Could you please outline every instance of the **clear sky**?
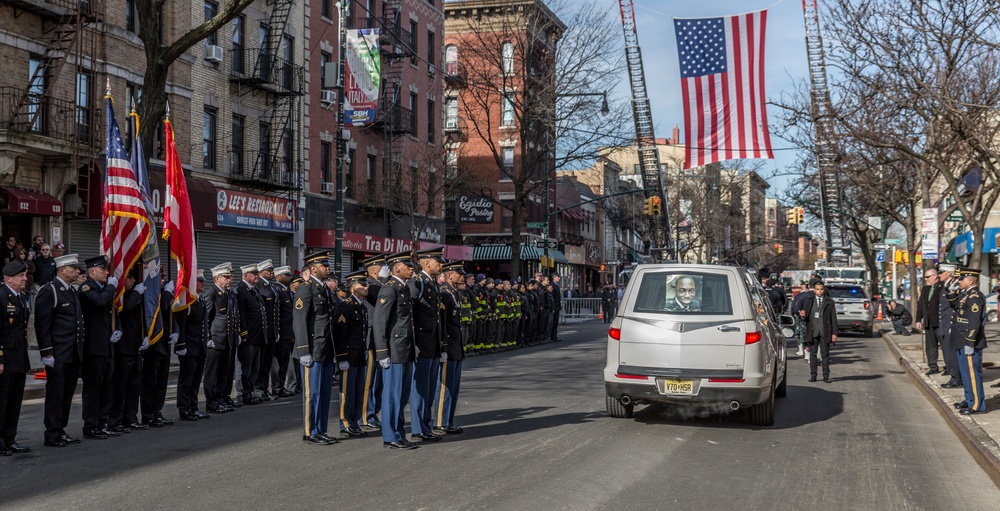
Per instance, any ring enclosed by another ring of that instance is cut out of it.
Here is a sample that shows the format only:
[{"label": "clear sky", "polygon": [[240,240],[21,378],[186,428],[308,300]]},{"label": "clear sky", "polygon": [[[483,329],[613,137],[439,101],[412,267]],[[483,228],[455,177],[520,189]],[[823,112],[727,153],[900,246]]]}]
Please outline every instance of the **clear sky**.
[{"label": "clear sky", "polygon": [[[791,92],[799,80],[808,79],[808,65],[806,57],[803,13],[800,1],[782,0],[775,4],[774,0],[634,0],[638,34],[657,137],[669,137],[673,126],[683,124],[683,113],[673,17],[714,17],[744,13],[768,8],[766,32],[765,63],[766,94],[771,101],[778,100],[782,91]],[[789,146],[772,133],[771,141],[776,160],[766,162],[764,176],[770,175],[776,170],[781,170],[795,162],[796,150],[781,150]],[[770,197],[786,186],[788,179],[779,177],[771,180]],[[627,97],[630,93],[627,79],[622,81],[622,89],[614,91],[616,96]],[[778,107],[768,105],[768,119],[771,124],[777,119]],[[607,0],[608,7],[618,19],[618,0]]]}]

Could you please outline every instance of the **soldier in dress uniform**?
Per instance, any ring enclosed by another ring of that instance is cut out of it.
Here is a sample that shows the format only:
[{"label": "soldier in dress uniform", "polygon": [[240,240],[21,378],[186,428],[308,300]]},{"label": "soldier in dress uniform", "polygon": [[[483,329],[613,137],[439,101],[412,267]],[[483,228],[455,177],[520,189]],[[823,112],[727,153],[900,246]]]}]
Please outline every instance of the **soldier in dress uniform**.
[{"label": "soldier in dress uniform", "polygon": [[949,376],[949,380],[942,384],[942,388],[957,388],[962,387],[961,373],[960,373],[958,352],[963,350],[961,342],[953,344],[951,335],[955,311],[952,302],[957,302],[960,292],[958,278],[956,274],[957,266],[949,264],[940,264],[939,269],[939,280],[942,284],[939,291],[938,310],[939,325],[937,329],[937,337],[941,339],[944,364],[944,374]]},{"label": "soldier in dress uniform", "polygon": [[[174,347],[180,363],[177,385],[177,406],[181,421],[195,421],[212,417],[198,409],[199,393],[202,383],[206,360],[206,345],[211,339],[210,322],[206,321],[206,307],[204,302],[198,298],[186,310],[175,313],[175,317],[178,321],[182,336]],[[196,293],[200,296],[205,290],[204,269],[197,271],[197,284]]]},{"label": "soldier in dress uniform", "polygon": [[290,353],[294,346],[294,335],[292,315],[293,308],[292,293],[289,287],[292,281],[292,272],[290,266],[282,266],[274,269],[275,281],[273,285],[275,290],[277,306],[277,333],[278,339],[275,345],[273,361],[270,369],[271,377],[271,396],[280,398],[294,396],[294,392],[289,391],[284,385],[287,376]]},{"label": "soldier in dress uniform", "polygon": [[462,433],[462,428],[454,424],[454,418],[460,386],[462,365],[464,357],[464,339],[462,325],[462,292],[457,288],[463,286],[465,274],[462,261],[448,263],[443,268],[445,282],[441,287],[442,318],[443,316],[442,328],[445,346],[441,356],[442,368],[435,403],[435,430],[450,434]]},{"label": "soldier in dress uniform", "polygon": [[964,400],[956,405],[962,415],[984,413],[986,409],[982,375],[982,351],[987,346],[984,328],[986,309],[985,299],[978,288],[980,270],[960,269],[959,274],[959,283],[961,294],[955,305],[955,314],[952,332],[952,346],[962,346],[958,351],[958,363],[965,392]]},{"label": "soldier in dress uniform", "polygon": [[265,320],[267,314],[262,297],[255,286],[259,277],[259,271],[256,264],[241,266],[242,281],[236,285],[238,304],[240,315],[242,340],[237,349],[237,355],[239,366],[237,386],[237,401],[245,405],[256,405],[263,401],[255,395],[254,387],[261,364],[260,355],[266,339],[266,325]]},{"label": "soldier in dress uniform", "polygon": [[146,335],[143,301],[144,284],[136,284],[137,274],[141,276],[141,266],[137,266],[125,276],[123,282],[125,289],[122,298],[123,309],[118,313],[122,335],[121,341],[115,343],[112,400],[112,410],[109,416],[109,427],[113,432],[127,433],[134,429],[140,430],[149,428],[139,421],[138,415],[141,386],[141,351],[149,347]]},{"label": "soldier in dress uniform", "polygon": [[[302,369],[298,355],[295,349],[294,338],[294,331],[293,334],[293,340],[290,352],[289,370],[286,379],[286,388],[295,394],[301,394],[303,386],[302,381]],[[293,277],[288,287],[294,302],[294,296],[298,288],[304,285],[306,277],[308,279],[308,268],[300,273],[296,273]]]},{"label": "soldier in dress uniform", "polygon": [[390,255],[386,259],[392,276],[380,290],[372,319],[374,341],[376,346],[375,357],[382,369],[383,385],[382,401],[383,411],[381,427],[384,447],[396,449],[412,449],[417,446],[405,438],[405,426],[404,409],[409,400],[413,378],[415,351],[412,319],[413,307],[410,289],[405,282],[413,276],[414,271],[411,252],[407,251]]},{"label": "soldier in dress uniform", "polygon": [[364,424],[363,428],[371,430],[379,429],[381,425],[379,414],[381,410],[382,378],[382,371],[380,367],[376,367],[374,338],[372,332],[372,327],[370,318],[374,318],[374,310],[376,301],[384,280],[380,276],[386,264],[386,259],[384,255],[376,255],[363,260],[362,264],[366,272],[368,286],[366,304],[369,321],[369,326],[366,341],[367,348],[366,359],[365,393],[361,407]]},{"label": "soldier in dress uniform", "polygon": [[206,364],[204,378],[204,387],[207,411],[213,413],[225,413],[234,410],[226,401],[224,393],[230,373],[229,366],[232,359],[231,353],[240,341],[239,315],[236,294],[231,288],[233,277],[232,264],[227,262],[212,268],[213,283],[205,288],[199,298],[205,309],[205,322],[209,325],[211,338],[206,342]]},{"label": "soldier in dress uniform", "polygon": [[346,276],[343,288],[350,291],[350,295],[338,305],[334,314],[333,335],[339,369],[341,374],[340,385],[340,433],[355,437],[363,437],[368,435],[360,426],[365,417],[361,414],[365,391],[367,341],[369,334],[367,299],[368,288],[367,275],[363,270]]},{"label": "soldier in dress uniform", "polygon": [[416,358],[413,374],[413,385],[410,395],[411,436],[422,441],[441,441],[441,436],[432,432],[433,399],[439,382],[440,360],[448,356],[442,352],[443,338],[440,313],[442,305],[437,279],[442,267],[442,248],[418,251],[415,255],[421,269],[418,275],[407,283],[412,300],[413,310],[414,342],[416,349]]},{"label": "soldier in dress uniform", "polygon": [[30,452],[30,447],[17,444],[16,437],[26,377],[30,364],[28,356],[27,331],[30,312],[28,296],[26,292],[28,267],[23,261],[14,260],[3,266],[4,285],[0,292],[0,309],[4,314],[4,320],[0,328],[0,457]]},{"label": "soldier in dress uniform", "polygon": [[259,276],[254,286],[264,306],[263,322],[264,326],[264,335],[259,354],[259,366],[254,386],[261,399],[265,401],[279,397],[276,395],[272,396],[268,389],[274,388],[269,383],[276,345],[278,337],[278,327],[280,309],[278,305],[278,298],[274,283],[275,270],[272,261],[268,259],[257,264]]},{"label": "soldier in dress uniform", "polygon": [[80,372],[83,355],[84,327],[82,310],[77,292],[72,284],[78,280],[80,273],[77,253],[56,257],[57,274],[54,280],[39,290],[36,299],[35,329],[42,361],[46,368],[46,383],[44,421],[46,430],[44,444],[53,447],[64,447],[69,444],[78,444],[80,440],[66,435],[65,428],[68,423],[71,406]]},{"label": "soldier in dress uniform", "polygon": [[120,436],[107,427],[112,407],[112,383],[114,364],[114,344],[120,341],[122,333],[118,327],[114,309],[114,303],[117,292],[117,278],[108,276],[107,261],[103,255],[85,260],[88,276],[79,289],[79,298],[84,316],[84,353],[81,371],[83,380],[82,413],[84,422],[83,431],[84,437],[94,439],[106,439],[111,436]]},{"label": "soldier in dress uniform", "polygon": [[309,279],[297,289],[294,296],[293,315],[293,326],[295,334],[295,348],[302,367],[304,431],[303,441],[317,445],[330,445],[339,441],[327,435],[333,373],[335,365],[335,353],[330,322],[332,313],[332,296],[323,281],[329,274],[329,251],[319,251],[306,256],[304,262],[310,273]]}]

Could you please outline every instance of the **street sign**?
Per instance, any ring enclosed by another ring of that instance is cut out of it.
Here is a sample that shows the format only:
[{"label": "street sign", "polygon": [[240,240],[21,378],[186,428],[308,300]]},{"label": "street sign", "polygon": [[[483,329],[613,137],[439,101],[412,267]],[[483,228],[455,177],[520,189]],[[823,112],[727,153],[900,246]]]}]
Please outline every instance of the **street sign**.
[{"label": "street sign", "polygon": [[903,241],[900,239],[886,238],[884,241],[885,244],[892,245],[900,245]]},{"label": "street sign", "polygon": [[877,243],[873,244],[873,249],[878,250],[886,250],[890,248],[890,245],[883,243]]},{"label": "street sign", "polygon": [[611,261],[607,261],[606,264],[612,266],[618,266],[622,264],[623,263],[619,260],[609,260]]},{"label": "street sign", "polygon": [[527,224],[526,225],[528,229],[544,229],[547,223],[543,222],[527,222]]},{"label": "street sign", "polygon": [[876,254],[876,262],[881,263],[885,261],[885,251],[883,250],[879,250]]},{"label": "street sign", "polygon": [[557,248],[557,242],[553,240],[535,240],[535,246],[539,248],[548,248],[553,249]]},{"label": "street sign", "polygon": [[960,213],[952,213],[946,217],[946,221],[951,222],[959,222],[963,220],[964,218],[962,214]]}]

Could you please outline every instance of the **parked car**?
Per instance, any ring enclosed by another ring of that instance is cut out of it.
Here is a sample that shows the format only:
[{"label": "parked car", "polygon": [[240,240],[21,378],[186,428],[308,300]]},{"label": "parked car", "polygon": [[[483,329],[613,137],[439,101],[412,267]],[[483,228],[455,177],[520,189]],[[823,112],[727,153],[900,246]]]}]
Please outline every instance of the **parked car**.
[{"label": "parked car", "polygon": [[754,425],[772,425],[775,417],[775,397],[784,397],[787,391],[785,341],[780,324],[791,325],[791,316],[778,317],[771,308],[767,295],[753,274],[740,267],[719,265],[672,264],[639,265],[628,284],[617,315],[610,325],[607,343],[607,361],[604,372],[608,416],[620,418],[631,418],[636,404],[659,403],[682,407],[718,404],[732,411],[749,408],[748,419]]},{"label": "parked car", "polygon": [[872,337],[873,333],[874,316],[871,301],[863,285],[857,284],[828,284],[826,287],[828,295],[835,301],[837,310],[838,328],[841,332],[849,331],[862,333],[866,337]]},{"label": "parked car", "polygon": [[987,311],[986,316],[986,322],[993,322],[997,321],[998,317],[998,302],[996,293],[992,293],[986,297],[986,307]]}]

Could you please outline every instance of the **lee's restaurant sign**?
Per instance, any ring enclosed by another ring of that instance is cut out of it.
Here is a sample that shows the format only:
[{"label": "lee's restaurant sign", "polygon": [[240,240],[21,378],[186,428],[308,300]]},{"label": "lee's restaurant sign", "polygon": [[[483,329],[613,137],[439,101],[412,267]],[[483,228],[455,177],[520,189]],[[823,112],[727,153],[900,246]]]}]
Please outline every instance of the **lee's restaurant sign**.
[{"label": "lee's restaurant sign", "polygon": [[257,195],[231,190],[218,189],[217,194],[217,222],[219,226],[235,227],[284,232],[295,232],[295,201],[283,198]]},{"label": "lee's restaurant sign", "polygon": [[494,204],[492,199],[488,197],[476,196],[466,196],[464,195],[459,197],[457,204],[459,221],[463,223],[493,223],[494,219]]}]

